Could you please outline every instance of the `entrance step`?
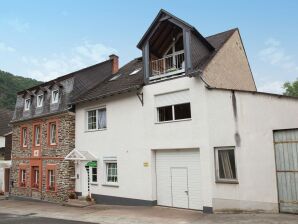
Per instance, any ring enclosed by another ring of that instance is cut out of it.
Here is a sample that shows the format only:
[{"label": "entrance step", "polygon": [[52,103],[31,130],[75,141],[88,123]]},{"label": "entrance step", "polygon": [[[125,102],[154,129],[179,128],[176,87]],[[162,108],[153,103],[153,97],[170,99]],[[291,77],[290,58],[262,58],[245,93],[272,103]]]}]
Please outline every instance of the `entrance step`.
[{"label": "entrance step", "polygon": [[87,201],[85,196],[83,200],[83,198],[77,199],[67,199],[69,200],[62,205],[73,207],[85,207],[90,206],[95,204],[95,201],[94,200],[90,201]]}]

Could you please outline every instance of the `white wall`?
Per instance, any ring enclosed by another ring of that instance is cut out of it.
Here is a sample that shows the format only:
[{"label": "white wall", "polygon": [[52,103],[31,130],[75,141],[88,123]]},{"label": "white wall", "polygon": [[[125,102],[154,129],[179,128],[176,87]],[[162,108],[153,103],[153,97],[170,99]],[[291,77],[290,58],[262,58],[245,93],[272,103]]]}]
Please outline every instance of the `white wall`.
[{"label": "white wall", "polygon": [[5,147],[5,137],[4,136],[0,136],[0,148],[3,147]]},{"label": "white wall", "polygon": [[[99,184],[91,186],[92,193],[106,195],[145,200],[156,200],[155,154],[153,150],[200,148],[202,179],[201,184],[203,205],[213,207],[217,209],[261,209],[277,211],[277,195],[275,171],[275,164],[272,129],[298,128],[298,101],[265,95],[247,93],[243,92],[236,92],[237,123],[234,116],[231,91],[217,90],[210,90],[206,89],[200,79],[184,77],[145,86],[143,90],[144,96],[144,107],[134,93],[129,93],[89,103],[79,104],[76,110],[76,149],[84,151],[88,150],[99,158]],[[186,121],[172,122],[160,124],[156,123],[155,95],[189,88],[190,95],[192,119]],[[236,160],[239,184],[215,184],[214,146],[236,146],[234,135],[237,129],[241,139],[241,145],[236,147]],[[85,115],[86,109],[95,108],[99,106],[107,106],[107,130],[101,131],[85,132]],[[103,156],[117,156],[118,164],[119,187],[102,186],[103,167],[102,160]],[[77,179],[76,191],[81,191],[80,183]],[[144,162],[149,162],[149,167],[144,167]]]},{"label": "white wall", "polygon": [[[213,147],[222,146],[236,146],[236,156],[238,178],[239,184],[216,184],[213,180],[213,205],[217,209],[243,209],[250,210],[261,209],[274,211],[278,212],[278,205],[274,150],[273,139],[273,130],[280,129],[298,128],[298,122],[297,116],[298,112],[298,101],[292,99],[280,98],[273,96],[240,92],[235,92],[235,96],[237,109],[237,120],[233,112],[232,95],[231,91],[211,90],[206,90],[208,102],[208,115],[210,143],[210,151],[214,151]],[[240,146],[237,146],[234,137],[237,127],[241,138]],[[213,179],[215,179],[213,171]]]}]

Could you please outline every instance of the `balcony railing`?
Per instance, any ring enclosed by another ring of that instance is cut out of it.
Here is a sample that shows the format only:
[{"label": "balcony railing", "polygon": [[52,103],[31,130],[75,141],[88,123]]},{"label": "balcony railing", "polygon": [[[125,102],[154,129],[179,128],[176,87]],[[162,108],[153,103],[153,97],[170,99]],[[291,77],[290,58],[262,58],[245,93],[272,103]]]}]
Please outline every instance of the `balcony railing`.
[{"label": "balcony railing", "polygon": [[182,50],[183,51],[176,52],[170,55],[168,55],[162,58],[157,60],[151,61],[152,75],[153,76],[170,75],[178,73],[183,72],[185,68],[184,55],[184,51]]}]

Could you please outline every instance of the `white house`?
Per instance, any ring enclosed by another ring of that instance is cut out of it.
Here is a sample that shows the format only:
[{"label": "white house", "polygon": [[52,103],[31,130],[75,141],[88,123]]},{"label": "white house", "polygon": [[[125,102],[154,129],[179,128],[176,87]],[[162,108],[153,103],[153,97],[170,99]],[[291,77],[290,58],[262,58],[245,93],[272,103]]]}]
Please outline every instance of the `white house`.
[{"label": "white house", "polygon": [[165,11],[161,10],[138,45],[143,53],[142,58],[135,59],[118,70],[118,58],[114,56],[114,70],[110,77],[72,102],[76,105],[75,149],[65,158],[76,162],[76,193],[86,196],[90,193],[97,203],[133,205],[157,205],[200,210],[207,212],[244,210],[274,212],[298,212],[297,200],[298,196],[298,98],[257,92],[238,29],[232,30],[204,38],[195,28]]}]

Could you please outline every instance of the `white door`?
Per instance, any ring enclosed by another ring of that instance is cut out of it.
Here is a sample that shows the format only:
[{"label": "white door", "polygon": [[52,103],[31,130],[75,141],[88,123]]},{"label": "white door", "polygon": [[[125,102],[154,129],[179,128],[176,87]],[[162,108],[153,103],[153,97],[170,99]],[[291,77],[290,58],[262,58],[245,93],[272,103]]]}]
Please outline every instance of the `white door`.
[{"label": "white door", "polygon": [[188,186],[188,175],[187,168],[177,167],[172,167],[171,170],[171,176],[172,204],[173,207],[185,208],[189,208]]},{"label": "white door", "polygon": [[88,175],[85,167],[86,163],[87,162],[81,162],[80,167],[80,173],[81,181],[80,179],[82,194],[82,196],[88,196]]},{"label": "white door", "polygon": [[158,205],[174,207],[195,209],[202,210],[201,183],[200,172],[200,157],[199,150],[161,150],[156,152],[156,170],[157,192],[157,201]]}]

